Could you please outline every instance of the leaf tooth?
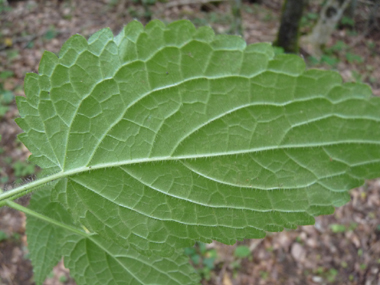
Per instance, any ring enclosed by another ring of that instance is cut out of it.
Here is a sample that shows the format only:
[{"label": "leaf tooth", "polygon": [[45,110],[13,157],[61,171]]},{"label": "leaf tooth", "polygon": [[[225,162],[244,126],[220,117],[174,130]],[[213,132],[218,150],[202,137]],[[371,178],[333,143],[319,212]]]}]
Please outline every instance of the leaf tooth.
[{"label": "leaf tooth", "polygon": [[80,53],[87,49],[88,45],[87,40],[82,35],[76,34],[69,38],[63,45],[59,53],[59,57],[61,61],[64,57],[71,57],[71,53],[67,53],[71,50],[72,50],[79,54]]},{"label": "leaf tooth", "polygon": [[45,75],[50,77],[55,68],[58,63],[58,58],[54,53],[47,51],[45,51],[40,61],[38,71],[40,75]]}]

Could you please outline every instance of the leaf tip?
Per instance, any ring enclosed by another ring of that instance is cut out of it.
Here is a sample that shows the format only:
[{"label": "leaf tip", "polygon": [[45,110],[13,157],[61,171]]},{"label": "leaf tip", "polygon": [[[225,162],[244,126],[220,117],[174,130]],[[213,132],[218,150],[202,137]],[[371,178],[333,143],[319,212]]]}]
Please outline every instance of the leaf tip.
[{"label": "leaf tip", "polygon": [[153,30],[153,29],[157,28],[164,29],[166,28],[165,24],[162,21],[155,19],[151,21],[145,25],[145,31]]},{"label": "leaf tip", "polygon": [[86,49],[88,45],[88,43],[85,37],[79,34],[74,34],[76,35],[71,36],[63,45],[60,51],[59,52],[59,57],[60,59],[64,57],[70,50],[74,51],[75,53],[79,53]]},{"label": "leaf tip", "polygon": [[39,62],[38,73],[41,75],[46,75],[50,76],[51,74],[58,62],[58,57],[53,53],[49,51],[44,51],[40,63]]},{"label": "leaf tip", "polygon": [[143,24],[137,20],[136,19],[126,24],[128,25],[125,25],[121,32],[115,37],[115,41],[118,45],[122,40],[122,39],[126,37],[127,38],[133,42],[137,42],[136,41],[139,35],[143,32],[144,28]]}]

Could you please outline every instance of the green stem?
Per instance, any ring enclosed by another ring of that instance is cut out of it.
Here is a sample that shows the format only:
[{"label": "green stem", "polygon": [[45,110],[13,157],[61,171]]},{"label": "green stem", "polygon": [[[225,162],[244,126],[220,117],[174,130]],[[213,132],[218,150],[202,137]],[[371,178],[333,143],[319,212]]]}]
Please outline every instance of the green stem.
[{"label": "green stem", "polygon": [[10,201],[6,201],[6,205],[12,208],[20,211],[25,213],[26,214],[34,217],[57,226],[65,229],[74,233],[82,236],[87,238],[91,236],[91,234],[88,234],[81,230],[72,226],[59,222],[44,215],[38,213],[28,208],[22,206],[14,202]]},{"label": "green stem", "polygon": [[55,180],[66,177],[70,175],[71,175],[82,172],[87,171],[92,168],[88,167],[84,167],[76,169],[64,172],[62,171],[55,174],[44,177],[16,188],[2,193],[0,192],[0,207],[5,205],[7,200],[11,201],[16,199],[29,193],[33,191],[37,188]]},{"label": "green stem", "polygon": [[41,186],[47,183],[62,177],[62,172],[56,174],[39,179],[24,185],[18,187],[9,191],[4,192],[0,194],[0,206],[3,204],[5,200],[13,200],[25,195],[31,192],[36,188]]}]

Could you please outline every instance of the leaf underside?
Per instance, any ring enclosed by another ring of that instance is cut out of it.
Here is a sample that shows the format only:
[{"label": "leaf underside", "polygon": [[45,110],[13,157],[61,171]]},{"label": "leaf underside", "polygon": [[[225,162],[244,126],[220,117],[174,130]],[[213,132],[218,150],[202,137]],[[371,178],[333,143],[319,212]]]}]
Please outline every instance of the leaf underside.
[{"label": "leaf underside", "polygon": [[341,206],[349,200],[348,190],[361,185],[364,179],[377,177],[380,171],[380,102],[366,85],[351,83],[343,84],[339,74],[331,71],[305,70],[303,59],[292,55],[275,56],[269,44],[246,45],[243,39],[235,36],[215,35],[210,27],[196,29],[189,21],[179,21],[167,26],[156,20],[144,27],[136,21],[128,24],[116,38],[109,29],[100,30],[87,41],[80,35],[73,36],[63,46],[58,56],[45,51],[39,67],[39,74],[28,74],[25,80],[25,97],[17,97],[21,117],[16,121],[24,131],[20,138],[33,154],[30,159],[46,170],[45,174],[62,173],[54,189],[55,197],[72,215],[75,221],[100,237],[123,247],[131,247],[141,253],[170,255],[178,248],[191,245],[196,241],[210,242],[214,240],[229,244],[245,238],[262,238],[267,233],[314,223],[313,216],[332,213],[335,206]]},{"label": "leaf underside", "polygon": [[[78,284],[102,285],[107,284],[175,284],[179,285],[188,284],[196,284],[199,278],[195,273],[186,256],[182,253],[177,252],[168,259],[160,256],[143,256],[131,248],[125,249],[96,235],[85,237],[38,219],[32,216],[28,216],[27,230],[28,244],[34,269],[34,279],[37,284],[42,284],[46,277],[64,255],[65,266],[70,269],[70,274]],[[30,209],[47,216],[67,225],[74,225],[67,211],[63,208],[62,204],[55,201],[55,188],[48,186],[34,194],[31,200]]]}]

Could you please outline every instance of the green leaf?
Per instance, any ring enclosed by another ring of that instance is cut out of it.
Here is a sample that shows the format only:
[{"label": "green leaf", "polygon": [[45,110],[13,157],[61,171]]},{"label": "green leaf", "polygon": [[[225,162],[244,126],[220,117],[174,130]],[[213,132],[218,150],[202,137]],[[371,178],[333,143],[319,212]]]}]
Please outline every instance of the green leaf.
[{"label": "green leaf", "polygon": [[90,239],[81,237],[76,235],[67,237],[63,250],[65,258],[65,265],[70,269],[70,273],[75,279],[78,284],[182,284],[197,284],[199,278],[194,271],[186,257],[182,254],[177,254],[169,258],[154,256],[147,257],[138,253],[132,249],[126,250],[99,237],[95,236]]},{"label": "green leaf", "polygon": [[3,232],[5,231],[0,230],[0,242],[7,239],[8,237],[7,233]]},{"label": "green leaf", "polygon": [[357,62],[358,63],[362,63],[364,61],[362,57],[359,55],[353,53],[347,52],[346,54],[346,58],[349,63],[353,63]]},{"label": "green leaf", "polygon": [[[262,238],[267,233],[314,223],[313,215],[332,214],[335,206],[341,206],[349,200],[348,190],[363,184],[363,179],[378,177],[380,170],[380,99],[371,97],[371,90],[366,85],[350,83],[343,84],[340,75],[334,72],[318,70],[306,70],[303,59],[290,55],[275,55],[270,44],[248,45],[238,36],[216,36],[208,26],[196,30],[189,21],[179,21],[167,26],[158,21],[152,21],[145,28],[136,21],[127,25],[115,38],[109,29],[100,30],[87,41],[82,36],[74,35],[63,45],[58,57],[46,51],[41,61],[38,74],[28,74],[25,80],[26,97],[17,97],[21,117],[17,122],[26,132],[19,137],[33,154],[31,160],[52,175],[35,182],[29,188],[58,178],[61,182],[57,191],[76,221],[92,232],[123,247],[131,246],[141,253],[158,252],[169,255],[178,248],[192,245],[195,241],[210,242],[214,240],[229,244],[247,238]],[[20,193],[29,186],[4,194]]]},{"label": "green leaf", "polygon": [[[62,259],[61,247],[67,235],[70,234],[65,228],[59,227],[33,216],[27,216],[27,222],[26,231],[30,256],[34,271],[34,279],[37,284],[42,284],[46,277],[52,270],[55,265]],[[52,202],[50,198],[51,186],[46,186],[33,194],[29,208],[58,221],[67,224],[73,224],[70,216],[60,203]]]},{"label": "green leaf", "polygon": [[6,79],[14,76],[14,73],[11,71],[6,71],[8,70],[0,72],[0,79]]},{"label": "green leaf", "polygon": [[[65,266],[70,269],[70,274],[78,284],[197,284],[198,278],[184,253],[177,252],[169,258],[165,258],[158,256],[144,256],[131,249],[125,249],[96,235],[89,235],[84,232],[80,234],[80,230],[70,231],[70,227],[75,229],[69,213],[64,209],[61,203],[54,201],[57,196],[56,187],[50,185],[33,194],[29,209],[45,216],[45,220],[29,212],[27,220],[27,234],[31,260],[34,267],[34,278],[37,284],[42,284],[46,277],[64,255]],[[55,220],[55,224],[48,222],[48,218]]]},{"label": "green leaf", "polygon": [[346,226],[338,224],[331,224],[330,226],[331,230],[335,233],[341,233],[346,231],[346,229],[347,231]]},{"label": "green leaf", "polygon": [[251,251],[250,251],[249,247],[245,246],[240,246],[236,247],[236,248],[234,252],[234,255],[237,257],[243,258],[247,257],[251,255]]}]

